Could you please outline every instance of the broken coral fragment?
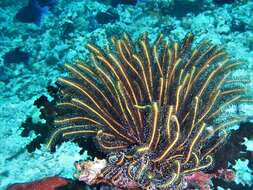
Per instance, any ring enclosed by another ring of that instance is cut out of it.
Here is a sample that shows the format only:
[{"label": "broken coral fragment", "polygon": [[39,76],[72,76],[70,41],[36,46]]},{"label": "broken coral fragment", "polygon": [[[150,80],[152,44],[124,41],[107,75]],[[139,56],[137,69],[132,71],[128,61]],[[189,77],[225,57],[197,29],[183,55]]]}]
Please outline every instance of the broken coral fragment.
[{"label": "broken coral fragment", "polygon": [[74,177],[78,179],[79,181],[83,181],[89,185],[93,185],[99,177],[100,174],[101,176],[101,170],[105,168],[107,163],[105,159],[99,159],[95,158],[94,161],[80,161],[75,163],[75,168],[76,166],[77,173],[74,174]]}]

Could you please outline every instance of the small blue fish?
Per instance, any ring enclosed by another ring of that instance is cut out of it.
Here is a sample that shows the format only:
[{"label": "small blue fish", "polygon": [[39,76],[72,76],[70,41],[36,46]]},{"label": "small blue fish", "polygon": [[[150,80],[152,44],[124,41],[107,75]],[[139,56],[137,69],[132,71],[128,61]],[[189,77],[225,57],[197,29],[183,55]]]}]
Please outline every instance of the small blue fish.
[{"label": "small blue fish", "polygon": [[4,53],[6,54],[1,57],[4,59],[4,64],[15,63],[19,63],[21,62],[28,63],[30,55],[28,54],[30,53],[25,52],[20,50],[20,47],[18,47],[14,49],[9,51],[10,52]]},{"label": "small blue fish", "polygon": [[42,15],[48,11],[48,7],[46,6],[40,6],[39,2],[36,0],[30,0],[28,6],[26,6],[22,8],[18,11],[16,15],[16,19],[21,22],[28,23],[34,23],[38,26],[40,26],[41,21],[42,17]]}]

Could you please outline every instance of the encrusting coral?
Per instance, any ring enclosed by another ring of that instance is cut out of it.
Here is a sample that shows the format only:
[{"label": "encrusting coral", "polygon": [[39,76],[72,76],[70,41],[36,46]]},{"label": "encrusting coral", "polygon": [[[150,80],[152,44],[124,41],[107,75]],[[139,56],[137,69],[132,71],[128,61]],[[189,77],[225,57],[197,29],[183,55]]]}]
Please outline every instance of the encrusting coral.
[{"label": "encrusting coral", "polygon": [[231,59],[222,48],[205,40],[193,47],[193,34],[189,33],[181,44],[174,42],[168,42],[161,33],[151,45],[145,32],[136,43],[125,33],[122,39],[112,38],[112,44],[106,47],[104,51],[92,44],[86,45],[92,54],[90,63],[80,61],[75,65],[66,65],[72,77],[61,77],[57,80],[61,85],[61,101],[57,106],[57,117],[55,121],[56,129],[48,140],[47,145],[50,150],[59,138],[77,138],[89,136],[96,137],[97,146],[107,153],[107,159],[76,163],[77,171],[76,177],[92,185],[102,182],[124,189],[182,189],[186,186],[185,179],[195,173],[209,170],[215,162],[213,156],[216,150],[225,143],[228,134],[227,127],[243,120],[231,112],[226,113],[225,109],[245,100],[243,84],[245,80],[234,79],[230,73],[242,64]]}]

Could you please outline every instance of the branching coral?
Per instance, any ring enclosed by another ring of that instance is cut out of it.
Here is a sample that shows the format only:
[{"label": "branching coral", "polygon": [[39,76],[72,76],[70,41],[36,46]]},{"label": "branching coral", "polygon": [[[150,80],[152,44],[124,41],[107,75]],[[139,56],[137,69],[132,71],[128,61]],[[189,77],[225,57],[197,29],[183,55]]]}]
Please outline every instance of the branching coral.
[{"label": "branching coral", "polygon": [[243,80],[236,80],[231,77],[231,72],[242,64],[230,59],[224,50],[206,40],[202,41],[194,48],[192,47],[194,35],[190,33],[186,36],[181,45],[175,42],[168,43],[161,33],[151,45],[145,32],[137,42],[133,42],[126,33],[122,39],[112,38],[112,43],[104,51],[92,44],[86,45],[92,53],[91,57],[92,63],[79,62],[75,65],[66,65],[72,76],[68,77],[60,77],[58,81],[62,86],[62,100],[58,105],[58,119],[54,121],[57,128],[52,134],[47,144],[49,150],[59,138],[74,138],[90,136],[96,137],[97,143],[101,150],[107,153],[107,161],[105,167],[89,181],[92,185],[103,181],[121,188],[158,189],[183,188],[184,177],[200,171],[208,170],[214,164],[213,153],[225,142],[227,135],[227,126],[240,122],[240,118],[231,113],[222,116],[222,112],[227,108],[244,100],[244,90],[242,86]]}]

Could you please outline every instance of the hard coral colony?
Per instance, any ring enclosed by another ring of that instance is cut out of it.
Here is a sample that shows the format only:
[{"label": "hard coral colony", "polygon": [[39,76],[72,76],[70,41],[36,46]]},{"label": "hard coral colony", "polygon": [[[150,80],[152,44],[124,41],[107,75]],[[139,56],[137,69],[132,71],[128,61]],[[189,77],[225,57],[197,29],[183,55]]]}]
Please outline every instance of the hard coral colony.
[{"label": "hard coral colony", "polygon": [[145,32],[137,42],[133,42],[126,33],[122,39],[112,38],[112,43],[104,52],[92,44],[86,45],[92,53],[91,57],[92,63],[87,64],[81,61],[75,65],[66,65],[72,76],[68,78],[60,77],[58,81],[61,85],[62,100],[58,105],[58,117],[55,121],[56,129],[47,143],[48,148],[52,148],[59,138],[75,138],[90,135],[95,136],[99,148],[108,154],[106,160],[95,159],[95,161],[80,162],[75,165],[79,173],[75,176],[91,185],[97,184],[101,182],[110,184],[120,189],[183,189],[186,184],[185,179],[196,172],[208,171],[216,161],[212,158],[215,152],[226,140],[227,134],[227,126],[241,121],[233,114],[222,114],[226,108],[244,100],[244,95],[242,85],[243,81],[232,77],[230,73],[242,64],[230,59],[223,49],[204,40],[193,48],[193,34],[189,33],[181,44],[174,42],[169,44],[161,33],[151,45]]}]

